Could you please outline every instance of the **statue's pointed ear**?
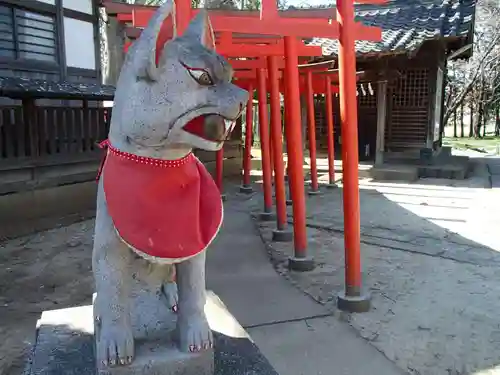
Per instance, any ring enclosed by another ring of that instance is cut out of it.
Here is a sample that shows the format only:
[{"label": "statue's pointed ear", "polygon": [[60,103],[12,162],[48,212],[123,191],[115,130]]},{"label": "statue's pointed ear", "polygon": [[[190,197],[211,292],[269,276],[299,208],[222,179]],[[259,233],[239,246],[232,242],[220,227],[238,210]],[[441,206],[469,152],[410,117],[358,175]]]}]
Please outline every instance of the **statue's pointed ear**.
[{"label": "statue's pointed ear", "polygon": [[172,15],[173,35],[176,36],[175,15],[175,4],[173,0],[167,0],[157,11],[151,19],[146,28],[142,31],[138,40],[136,41],[137,45],[134,51],[134,64],[137,69],[137,77],[140,79],[145,79],[153,81],[157,80],[158,71],[156,62],[157,60],[157,46],[158,36],[164,22],[170,14]]},{"label": "statue's pointed ear", "polygon": [[195,43],[200,43],[208,48],[215,49],[215,38],[214,34],[207,11],[204,9],[200,9],[198,13],[194,19],[190,23],[182,36],[183,39],[187,39]]}]

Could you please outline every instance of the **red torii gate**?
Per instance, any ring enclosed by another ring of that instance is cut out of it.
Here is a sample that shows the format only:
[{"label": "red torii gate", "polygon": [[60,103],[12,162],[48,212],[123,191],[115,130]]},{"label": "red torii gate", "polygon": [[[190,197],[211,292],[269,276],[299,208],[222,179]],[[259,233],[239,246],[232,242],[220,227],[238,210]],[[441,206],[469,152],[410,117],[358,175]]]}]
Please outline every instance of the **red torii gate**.
[{"label": "red torii gate", "polygon": [[[343,140],[342,155],[343,163],[346,279],[345,291],[338,296],[338,307],[349,311],[366,311],[369,307],[369,297],[361,292],[360,241],[356,82],[354,39],[377,41],[381,40],[381,29],[354,23],[353,0],[337,0],[337,20],[330,20],[335,15],[326,13],[323,17],[307,18],[286,18],[280,17],[275,0],[263,0],[260,16],[237,16],[235,11],[210,12],[211,23],[217,35],[215,42],[218,53],[228,57],[261,58],[256,60],[231,61],[236,65],[236,83],[244,85],[250,89],[250,108],[252,108],[253,86],[257,83],[259,98],[259,122],[261,134],[262,162],[264,186],[264,216],[270,216],[272,203],[271,183],[272,179],[267,114],[267,86],[271,95],[271,123],[278,218],[278,231],[283,231],[286,223],[286,208],[284,198],[284,171],[281,150],[281,130],[279,92],[285,92],[285,132],[289,165],[289,178],[293,204],[295,256],[289,259],[289,267],[300,272],[314,269],[314,261],[307,253],[302,143],[299,88],[304,87],[307,95],[312,177],[312,190],[316,192],[318,187],[315,160],[314,112],[312,107],[313,95],[319,92],[326,94],[330,182],[334,183],[333,154],[333,123],[331,107],[332,83],[332,72],[321,73],[322,80],[313,78],[312,70],[307,70],[302,84],[299,76],[298,57],[322,55],[318,48],[305,46],[297,37],[325,37],[340,40],[339,55],[340,109]],[[144,27],[154,11],[150,8],[134,7],[131,14],[119,14],[118,19],[123,22],[132,22],[135,27]],[[190,0],[181,0],[177,2],[176,23],[178,32],[182,33],[197,10],[191,9]],[[158,42],[162,45],[172,36],[172,19],[164,23]],[[221,171],[222,153],[219,152],[217,180],[221,188]],[[277,56],[284,56],[284,77],[281,86],[279,69],[282,62]],[[259,38],[233,38],[234,34],[256,34],[257,29]],[[382,3],[386,0],[364,0],[357,2]],[[249,142],[245,140],[245,155],[249,153]],[[240,69],[247,64],[248,69]],[[247,170],[249,164],[245,157]]]}]

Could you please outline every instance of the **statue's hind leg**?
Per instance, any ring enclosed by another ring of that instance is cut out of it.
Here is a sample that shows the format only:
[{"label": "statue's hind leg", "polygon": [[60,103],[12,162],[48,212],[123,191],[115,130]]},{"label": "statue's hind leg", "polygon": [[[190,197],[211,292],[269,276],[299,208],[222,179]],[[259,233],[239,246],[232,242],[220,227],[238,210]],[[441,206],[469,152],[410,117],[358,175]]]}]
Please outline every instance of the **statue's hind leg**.
[{"label": "statue's hind leg", "polygon": [[212,333],[209,326],[204,312],[204,308],[206,301],[205,278],[205,264],[206,254],[203,252],[198,255],[176,265],[177,275],[176,274],[179,296],[177,327],[179,339],[180,350],[187,352],[199,351],[213,346],[213,342]]},{"label": "statue's hind leg", "polygon": [[178,289],[176,281],[176,267],[172,264],[166,268],[166,274],[165,281],[162,286],[162,292],[166,300],[167,305],[173,312],[177,312],[178,308]]}]

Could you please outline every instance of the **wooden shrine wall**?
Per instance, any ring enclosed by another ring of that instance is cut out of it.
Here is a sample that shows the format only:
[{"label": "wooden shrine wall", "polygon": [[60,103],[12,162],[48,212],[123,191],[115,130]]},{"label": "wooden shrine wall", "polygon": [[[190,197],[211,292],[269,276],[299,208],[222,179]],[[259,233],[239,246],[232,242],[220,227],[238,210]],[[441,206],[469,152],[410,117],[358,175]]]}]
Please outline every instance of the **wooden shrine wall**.
[{"label": "wooden shrine wall", "polygon": [[[385,151],[400,151],[417,150],[425,146],[433,112],[434,95],[436,90],[435,77],[438,65],[443,62],[439,61],[440,51],[433,50],[429,44],[414,58],[410,59],[405,56],[392,57],[382,62],[379,58],[376,63],[368,61],[363,64],[358,64],[364,69],[378,69],[382,64],[386,71],[389,71],[389,80],[387,88],[385,138]],[[371,92],[367,92],[367,84],[358,85],[358,127],[360,154],[360,159],[373,159],[375,155],[377,120],[377,82],[372,82],[371,87]],[[316,135],[318,147],[324,150],[327,146],[324,98],[319,98],[316,103]],[[341,134],[338,96],[333,96],[333,103],[336,153],[340,157],[340,138]],[[369,144],[369,151],[365,148]]]},{"label": "wooden shrine wall", "polygon": [[107,137],[111,112],[111,108],[93,107],[84,108],[53,106],[35,106],[31,107],[19,105],[0,107],[0,173],[1,177],[0,194],[5,194],[37,188],[57,186],[65,184],[92,180],[95,176],[101,155],[97,143]]}]

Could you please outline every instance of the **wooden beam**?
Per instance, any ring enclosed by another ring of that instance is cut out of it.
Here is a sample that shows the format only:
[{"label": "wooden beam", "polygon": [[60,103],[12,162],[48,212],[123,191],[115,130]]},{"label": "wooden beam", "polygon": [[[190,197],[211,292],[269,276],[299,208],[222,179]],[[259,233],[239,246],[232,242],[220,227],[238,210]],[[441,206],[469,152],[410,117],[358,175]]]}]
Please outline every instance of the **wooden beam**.
[{"label": "wooden beam", "polygon": [[376,143],[376,147],[375,164],[379,165],[383,164],[384,157],[385,143],[385,129],[386,121],[387,99],[387,81],[380,81],[377,85],[377,122]]},{"label": "wooden beam", "polygon": [[[250,70],[260,68],[267,68],[266,63],[266,62],[261,59],[249,60],[239,60],[231,59],[228,61],[235,70]],[[283,58],[277,58],[276,64],[279,70],[280,69],[284,69],[285,63]]]},{"label": "wooden beam", "polygon": [[[337,21],[325,22],[324,19],[303,18],[289,19],[285,18],[267,19],[258,19],[254,17],[247,17],[225,16],[210,13],[210,18],[213,29],[219,32],[226,32],[250,34],[254,34],[258,29],[260,35],[276,35],[298,37],[322,37],[326,38],[337,39],[339,35],[339,26]],[[355,23],[355,38],[356,40],[381,41],[381,29],[377,27],[367,26],[360,23]],[[132,18],[133,26],[138,27],[145,27],[154,13],[153,9],[143,9],[139,8],[132,11]],[[165,22],[172,22],[170,16]],[[124,16],[119,16],[122,17],[129,18]]]},{"label": "wooden beam", "polygon": [[[303,18],[330,19],[335,18],[335,8],[310,9],[295,9],[278,11],[278,16],[285,18]],[[131,14],[134,9],[149,9],[153,11],[157,10],[158,6],[137,5],[131,4],[118,3],[112,0],[101,0],[101,6],[105,7],[106,11],[108,15],[127,14]],[[216,14],[224,16],[230,16],[251,17],[260,18],[260,11],[246,10],[219,10],[213,9],[208,12],[211,14]],[[198,9],[193,9],[193,13],[197,13]]]},{"label": "wooden beam", "polygon": [[[226,57],[256,57],[279,56],[283,56],[284,50],[282,45],[269,45],[265,46],[255,45],[248,45],[244,44],[238,45],[234,45],[226,46],[217,46],[217,52]],[[322,48],[320,47],[298,46],[297,48],[299,56],[318,57],[322,56]]]}]

